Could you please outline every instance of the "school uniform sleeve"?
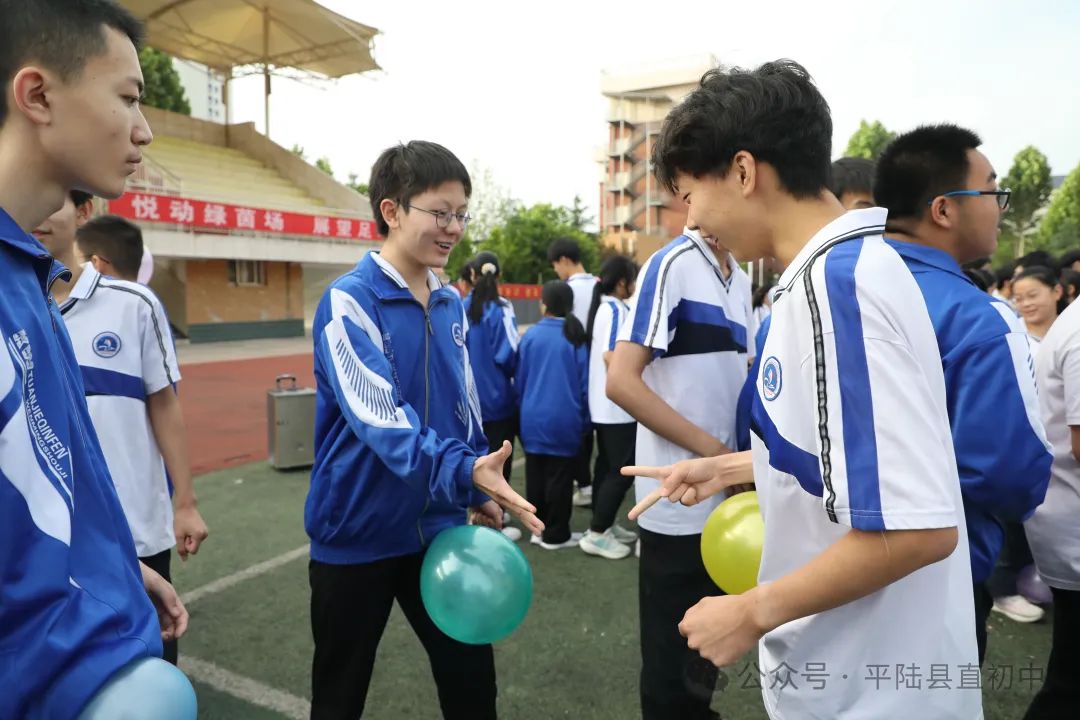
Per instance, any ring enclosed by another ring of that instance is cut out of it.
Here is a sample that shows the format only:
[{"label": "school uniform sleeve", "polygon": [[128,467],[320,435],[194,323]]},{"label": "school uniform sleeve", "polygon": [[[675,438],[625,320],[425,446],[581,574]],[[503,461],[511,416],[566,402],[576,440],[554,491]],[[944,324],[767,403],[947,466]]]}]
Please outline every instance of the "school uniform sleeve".
[{"label": "school uniform sleeve", "polygon": [[144,390],[148,396],[178,382],[181,378],[174,343],[169,324],[162,305],[156,297],[147,293],[143,298],[147,301],[139,304],[140,310],[139,326],[141,338],[141,350]]},{"label": "school uniform sleeve", "polygon": [[949,398],[949,410],[960,479],[966,500],[1004,520],[1019,522],[1028,518],[1043,501],[1049,481],[1052,457],[1040,416],[1033,366],[1026,335],[1020,327],[1012,332],[974,346],[946,366],[947,385],[954,389]]},{"label": "school uniform sleeve", "polygon": [[517,355],[520,339],[518,332],[516,316],[512,306],[509,301],[494,303],[490,314],[485,314],[484,321],[490,323],[488,335],[492,343],[492,354],[495,364],[508,378],[512,378],[517,364]]},{"label": "school uniform sleeve", "polygon": [[583,421],[583,427],[587,428],[591,433],[591,414],[588,401],[589,371],[588,345],[584,343],[575,348],[575,354],[580,392]]},{"label": "school uniform sleeve", "polygon": [[604,352],[613,351],[617,340],[620,328],[619,315],[625,317],[626,313],[613,301],[606,301],[599,305],[593,321],[593,334],[592,338],[594,351],[598,349]]},{"label": "school uniform sleeve", "polygon": [[880,292],[868,281],[858,281],[855,269],[863,243],[851,242],[840,245],[812,267],[806,293],[813,321],[814,342],[809,354],[796,373],[813,406],[823,508],[830,520],[863,531],[945,528],[957,526],[962,509],[957,501],[955,466],[951,445],[939,436],[943,427],[942,383],[927,376],[907,338],[897,330],[897,320],[911,309],[894,307],[894,294]]},{"label": "school uniform sleeve", "polygon": [[327,295],[329,317],[320,332],[321,336],[316,344],[316,367],[332,388],[342,413],[352,430],[362,442],[369,446],[386,466],[406,483],[436,499],[459,505],[468,505],[473,499],[472,471],[477,453],[461,440],[440,438],[430,427],[423,426],[417,413],[402,397],[393,380],[393,371],[384,353],[381,330],[374,320],[377,315],[365,308],[362,300],[339,288],[333,288]]},{"label": "school uniform sleeve", "polygon": [[[478,458],[488,454],[490,450],[489,442],[484,433],[483,428],[482,412],[476,383],[468,353],[468,341],[463,344],[464,361],[464,369],[466,381],[466,392],[469,406],[470,424],[469,436],[470,440],[469,445]],[[490,499],[487,495],[473,487],[470,493],[469,507],[476,507],[481,505]],[[463,306],[463,327],[467,339],[469,331],[467,312]]]},{"label": "school uniform sleeve", "polygon": [[1064,388],[1064,397],[1065,423],[1070,426],[1080,426],[1080,344],[1065,344],[1060,351],[1060,358],[1054,358],[1060,370]]},{"label": "school uniform sleeve", "polygon": [[681,293],[676,273],[672,272],[673,264],[680,252],[669,247],[653,255],[639,273],[636,292],[630,302],[630,311],[625,323],[618,335],[618,340],[627,341],[653,349],[656,354],[667,350],[669,341],[669,317],[679,302]]}]

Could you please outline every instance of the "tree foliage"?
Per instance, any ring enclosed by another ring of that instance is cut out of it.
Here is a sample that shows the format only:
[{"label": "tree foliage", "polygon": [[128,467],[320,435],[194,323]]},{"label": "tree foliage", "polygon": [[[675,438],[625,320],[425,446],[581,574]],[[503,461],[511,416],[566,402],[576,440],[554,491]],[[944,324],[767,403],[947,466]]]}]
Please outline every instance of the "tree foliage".
[{"label": "tree foliage", "polygon": [[889,131],[879,120],[869,124],[866,120],[861,120],[859,127],[853,134],[850,139],[844,154],[847,157],[859,157],[871,160],[876,160],[883,150],[895,137],[895,133]]},{"label": "tree foliage", "polygon": [[146,105],[186,115],[191,115],[191,108],[178,74],[169,55],[150,47],[145,47],[138,53],[145,86],[142,100]]}]

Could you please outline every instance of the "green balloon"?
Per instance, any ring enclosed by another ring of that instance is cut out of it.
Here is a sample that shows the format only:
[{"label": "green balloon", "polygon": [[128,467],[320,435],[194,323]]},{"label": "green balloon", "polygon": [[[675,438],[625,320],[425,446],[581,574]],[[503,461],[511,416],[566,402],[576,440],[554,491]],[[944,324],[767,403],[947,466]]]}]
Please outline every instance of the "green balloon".
[{"label": "green balloon", "polygon": [[487,527],[466,525],[448,529],[439,533],[428,549],[421,568],[420,586],[422,601],[434,623],[447,635],[461,642],[471,644],[489,644],[504,638],[514,631],[525,618],[532,599],[533,578],[531,569],[522,551],[503,534]]}]

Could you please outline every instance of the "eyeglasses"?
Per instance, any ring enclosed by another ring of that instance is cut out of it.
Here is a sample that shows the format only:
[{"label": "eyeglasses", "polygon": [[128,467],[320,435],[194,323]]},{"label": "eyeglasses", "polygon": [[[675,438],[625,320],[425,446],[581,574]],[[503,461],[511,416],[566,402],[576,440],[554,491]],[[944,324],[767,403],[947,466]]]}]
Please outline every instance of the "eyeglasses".
[{"label": "eyeglasses", "polygon": [[442,229],[448,228],[452,219],[456,219],[460,225],[462,231],[465,231],[472,218],[466,213],[457,213],[447,210],[434,211],[407,204],[403,206],[409,209],[416,210],[429,214],[435,217],[437,226]]},{"label": "eyeglasses", "polygon": [[[999,209],[1004,210],[1008,208],[1012,191],[1008,189],[990,191],[980,190],[963,190],[953,191],[942,194],[938,197],[970,196],[984,196],[991,195],[996,197],[996,201]],[[932,198],[927,204],[932,206],[933,200]]]}]

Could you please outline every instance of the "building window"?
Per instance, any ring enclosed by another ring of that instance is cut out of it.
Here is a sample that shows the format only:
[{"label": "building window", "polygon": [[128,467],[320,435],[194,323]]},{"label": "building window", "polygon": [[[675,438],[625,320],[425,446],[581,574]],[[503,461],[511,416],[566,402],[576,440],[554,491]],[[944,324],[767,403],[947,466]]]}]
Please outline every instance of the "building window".
[{"label": "building window", "polygon": [[237,286],[267,286],[266,261],[235,260],[229,262],[229,282]]}]

